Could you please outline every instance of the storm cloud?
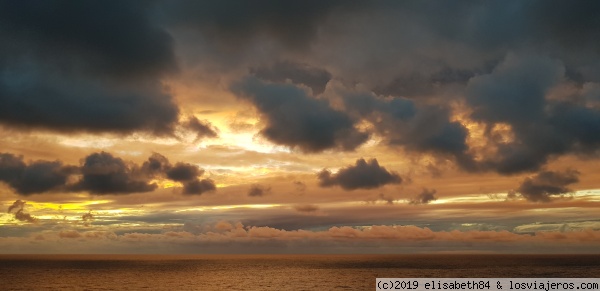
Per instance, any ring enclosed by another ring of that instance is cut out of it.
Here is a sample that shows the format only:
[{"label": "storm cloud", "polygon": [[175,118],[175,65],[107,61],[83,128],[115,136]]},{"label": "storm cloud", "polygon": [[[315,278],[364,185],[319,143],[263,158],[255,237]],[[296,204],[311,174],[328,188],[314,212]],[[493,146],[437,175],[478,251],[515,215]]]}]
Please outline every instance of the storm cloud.
[{"label": "storm cloud", "polygon": [[248,78],[243,81],[234,85],[232,89],[243,99],[250,101],[260,113],[265,126],[260,133],[274,143],[300,149],[305,152],[318,152],[329,149],[353,150],[368,139],[368,134],[360,131],[355,127],[355,120],[345,113],[332,108],[327,100],[312,98],[306,91],[291,84],[281,84],[265,83],[254,78]]},{"label": "storm cloud", "polygon": [[318,95],[324,92],[327,84],[332,77],[332,76],[328,71],[305,64],[294,63],[287,61],[280,61],[268,67],[251,68],[250,73],[259,78],[267,81],[284,83],[288,80],[295,84],[305,85],[311,89],[314,95]]},{"label": "storm cloud", "polygon": [[336,173],[334,175],[330,170],[324,169],[318,173],[319,185],[322,187],[330,187],[338,185],[345,190],[368,189],[374,189],[389,184],[399,184],[403,181],[397,172],[389,171],[384,167],[380,166],[376,159],[372,159],[367,162],[363,158],[357,160],[355,165],[342,168]]},{"label": "storm cloud", "polygon": [[218,2],[202,1],[164,1],[161,8],[163,15],[171,25],[197,31],[209,40],[209,43],[217,43],[217,47],[229,52],[243,49],[250,44],[257,38],[265,36],[282,45],[287,49],[295,51],[305,51],[316,37],[319,24],[326,18],[329,13],[341,4],[352,4],[345,1],[307,1],[288,3],[272,0],[262,0],[251,3],[238,0],[227,0]]},{"label": "storm cloud", "polygon": [[460,122],[451,121],[450,110],[444,106],[432,105],[418,105],[412,100],[400,97],[386,97],[378,96],[373,93],[351,94],[344,94],[344,101],[346,109],[353,114],[369,121],[377,132],[390,147],[401,146],[413,152],[430,153],[451,157],[463,167],[467,169],[473,169],[473,161],[468,151],[468,146],[466,142],[468,131]]},{"label": "storm cloud", "polygon": [[[191,70],[201,69],[206,62],[228,63],[232,70],[214,72],[226,75],[235,71],[237,81],[230,87],[239,98],[252,102],[262,117],[262,135],[272,142],[311,153],[332,149],[355,150],[373,134],[379,135],[388,146],[450,159],[465,171],[493,171],[504,174],[538,171],[554,157],[572,154],[593,154],[600,143],[599,108],[591,105],[598,91],[574,92],[555,100],[549,96],[557,86],[570,84],[578,88],[597,86],[600,76],[598,59],[599,33],[593,29],[599,22],[593,13],[600,4],[585,1],[567,5],[559,1],[445,3],[441,1],[364,2],[352,1],[308,1],[293,3],[265,0],[250,4],[237,0],[215,3],[200,1],[164,1],[72,4],[58,1],[7,2],[0,4],[0,37],[6,45],[0,51],[0,123],[9,126],[72,132],[76,131],[128,133],[139,131],[171,136],[178,125],[193,131],[197,137],[217,137],[217,131],[209,122],[195,118],[182,119],[178,105],[162,82],[180,72],[180,60],[199,60],[188,64]],[[465,122],[456,118],[456,111],[487,128],[488,148],[494,148],[494,154],[483,157],[468,142],[471,132]],[[359,94],[342,94],[343,109],[334,106],[326,91],[333,82]],[[515,140],[499,142],[493,129],[497,126],[509,126]],[[244,70],[249,76],[241,81],[237,77]],[[356,129],[366,120],[372,127]]]},{"label": "storm cloud", "polygon": [[128,1],[111,3],[89,2],[82,4],[54,1],[33,1],[29,2],[1,2],[0,7],[0,37],[5,45],[0,52],[0,123],[15,127],[39,128],[69,132],[73,131],[129,133],[135,131],[145,131],[157,134],[169,134],[178,120],[179,110],[170,96],[163,91],[160,82],[161,78],[176,71],[177,66],[172,47],[172,37],[149,19],[148,14],[152,7],[150,3],[139,3]]},{"label": "storm cloud", "polygon": [[473,111],[471,117],[475,120],[485,122],[490,129],[499,124],[507,124],[514,138],[511,140],[499,139],[491,129],[486,132],[491,146],[497,148],[496,154],[488,157],[480,162],[482,168],[493,169],[499,173],[508,174],[538,170],[554,156],[572,153],[589,153],[594,151],[600,143],[600,111],[586,105],[576,93],[572,96],[566,96],[560,99],[548,99],[549,91],[560,84],[566,77],[564,64],[557,60],[545,57],[529,57],[509,55],[492,73],[471,79],[467,88],[467,101],[472,105]]}]

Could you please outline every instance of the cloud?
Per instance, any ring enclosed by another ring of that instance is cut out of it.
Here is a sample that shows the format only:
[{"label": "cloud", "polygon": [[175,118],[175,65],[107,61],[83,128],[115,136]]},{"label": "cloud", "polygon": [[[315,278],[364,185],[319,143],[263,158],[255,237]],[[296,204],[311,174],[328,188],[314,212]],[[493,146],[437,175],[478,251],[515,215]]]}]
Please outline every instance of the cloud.
[{"label": "cloud", "polygon": [[33,161],[26,164],[23,160],[22,156],[17,157],[9,153],[0,153],[0,180],[7,184],[19,194],[23,195],[27,195],[59,190],[64,187],[70,174],[74,173],[77,170],[73,167],[65,166],[59,161]]},{"label": "cloud", "polygon": [[182,182],[183,186],[183,194],[190,195],[199,195],[206,192],[210,192],[216,190],[216,186],[214,182],[210,179],[204,179],[200,180],[198,177],[204,175],[204,170],[200,169],[196,166],[188,163],[176,163],[175,166],[167,166],[165,173],[166,173],[166,177],[174,181]]},{"label": "cloud", "polygon": [[196,135],[196,140],[199,140],[203,138],[214,138],[218,137],[218,129],[211,124],[210,122],[206,121],[200,121],[195,117],[191,117],[186,121],[182,123],[183,127],[195,133]]},{"label": "cloud", "polygon": [[258,184],[254,184],[256,185],[252,185],[248,191],[248,196],[253,197],[260,197],[268,193],[270,193],[272,187],[260,185]]},{"label": "cloud", "polygon": [[82,215],[81,218],[82,221],[85,226],[90,226],[92,221],[96,218],[95,217],[91,210],[89,212]]},{"label": "cloud", "polygon": [[287,230],[270,227],[246,226],[239,223],[217,222],[195,228],[197,233],[178,230],[166,231],[162,233],[150,233],[128,232],[120,234],[103,231],[79,231],[72,229],[44,233],[44,239],[35,244],[27,243],[36,238],[20,237],[0,237],[0,246],[6,250],[19,250],[27,252],[62,252],[66,241],[77,253],[114,252],[122,253],[159,252],[171,253],[175,250],[180,253],[277,253],[281,252],[312,253],[382,253],[448,251],[510,253],[517,250],[521,253],[537,253],[541,250],[551,253],[564,251],[565,246],[569,246],[570,251],[580,253],[592,252],[600,237],[600,231],[586,229],[579,231],[538,231],[531,233],[516,233],[505,231],[471,230],[467,231],[434,231],[428,228],[409,225],[404,226],[372,225],[360,227],[335,226],[322,230]]},{"label": "cloud", "polygon": [[565,152],[565,142],[547,135],[552,128],[545,129],[546,101],[545,97],[549,89],[558,83],[564,74],[564,68],[560,62],[547,58],[534,56],[526,57],[519,57],[515,55],[509,55],[502,63],[497,66],[491,74],[474,77],[469,82],[467,89],[467,100],[473,109],[470,117],[477,121],[483,121],[489,124],[505,123],[510,125],[515,136],[515,141],[497,144],[498,153],[481,163],[502,173],[512,173],[535,170],[546,162],[551,153]]},{"label": "cloud", "polygon": [[211,192],[216,190],[216,186],[213,180],[209,179],[201,179],[203,180],[196,179],[192,179],[194,180],[184,182],[184,186],[183,193],[189,195],[198,195],[202,194],[206,192]]},{"label": "cloud", "polygon": [[121,158],[115,157],[111,154],[106,152],[94,153],[86,157],[82,162],[81,170],[82,178],[70,188],[74,191],[86,191],[95,194],[103,195],[106,194],[123,194],[145,192],[149,192],[155,190],[158,186],[154,183],[150,183],[148,177],[139,175],[135,165],[130,165],[125,162]]},{"label": "cloud", "polygon": [[81,160],[81,166],[72,166],[64,165],[59,161],[34,161],[27,163],[23,162],[23,157],[18,157],[8,153],[0,153],[0,179],[12,188],[20,195],[26,195],[60,191],[71,192],[85,191],[95,195],[122,194],[149,192],[155,190],[157,186],[152,179],[169,179],[183,184],[183,194],[200,194],[204,192],[216,190],[215,182],[209,179],[198,180],[199,176],[203,175],[204,171],[195,165],[178,162],[173,166],[164,155],[154,153],[141,165],[131,162],[127,162],[106,152],[92,153]]},{"label": "cloud", "polygon": [[256,39],[264,36],[282,45],[287,49],[295,51],[304,51],[308,49],[312,40],[316,37],[319,23],[324,20],[331,10],[343,3],[348,6],[347,2],[335,1],[322,2],[316,1],[308,1],[296,3],[286,3],[270,0],[263,0],[251,4],[245,1],[229,0],[217,3],[186,1],[165,1],[161,8],[169,22],[176,26],[197,31],[207,38],[208,43],[229,52],[242,50],[251,44]]},{"label": "cloud", "polygon": [[580,173],[575,170],[569,169],[563,172],[547,171],[542,171],[531,177],[527,177],[515,191],[521,194],[527,200],[535,202],[547,202],[551,201],[551,196],[556,195],[562,195],[573,191],[566,186],[579,182],[579,177]]},{"label": "cloud", "polygon": [[17,209],[17,210],[14,214],[14,218],[20,221],[23,221],[32,223],[37,222],[37,218],[36,218],[31,215],[27,213],[24,213],[24,209],[26,202],[21,200],[16,200],[8,209],[8,213],[10,213],[14,210]]},{"label": "cloud", "polygon": [[468,135],[468,131],[461,123],[451,120],[451,114],[449,109],[441,105],[418,105],[412,100],[401,97],[386,97],[378,96],[372,93],[343,92],[343,101],[346,108],[352,115],[362,118],[370,122],[375,130],[383,139],[385,143],[392,147],[401,146],[413,152],[424,153],[431,153],[445,157],[454,157],[455,161],[465,168],[472,169],[472,159],[468,152],[469,148],[466,142]]},{"label": "cloud", "polygon": [[31,214],[23,212],[23,209],[19,209],[14,215],[14,218],[20,221],[23,221],[32,223],[37,222],[37,218],[33,217]]},{"label": "cloud", "polygon": [[319,210],[319,207],[316,205],[308,204],[304,204],[302,205],[298,205],[294,206],[294,209],[299,212],[311,213]]},{"label": "cloud", "polygon": [[[136,131],[144,131],[160,135],[171,134],[178,119],[179,110],[170,95],[164,93],[161,80],[165,76],[175,72],[177,67],[173,50],[173,40],[169,34],[153,22],[149,16],[152,7],[150,3],[123,2],[98,5],[75,5],[58,1],[0,4],[0,37],[6,45],[0,53],[0,123],[14,127],[37,128],[68,132],[76,131],[129,133]],[[107,24],[103,19],[112,19]],[[55,22],[60,17],[60,23]]]},{"label": "cloud", "polygon": [[386,196],[384,193],[380,193],[379,195],[379,199],[380,199],[386,202],[386,204],[391,205],[395,204],[394,203],[394,198],[390,196]]},{"label": "cloud", "polygon": [[409,201],[409,204],[417,205],[422,204],[427,204],[438,199],[435,195],[438,192],[434,189],[430,190],[424,187],[423,191],[414,198]]},{"label": "cloud", "polygon": [[329,170],[325,169],[318,173],[319,185],[322,187],[331,187],[337,185],[341,186],[345,190],[368,189],[377,188],[389,184],[399,184],[402,182],[402,178],[395,172],[388,172],[386,168],[380,166],[376,159],[372,159],[368,162],[361,158],[357,160],[355,165],[346,167],[339,170],[336,174],[332,174]]},{"label": "cloud", "polygon": [[326,70],[313,67],[307,64],[303,64],[286,61],[279,61],[268,67],[251,68],[250,73],[260,79],[273,82],[284,83],[288,80],[295,84],[300,84],[311,88],[314,95],[319,95],[323,93],[327,84],[332,77],[332,75]]},{"label": "cloud", "polygon": [[199,176],[203,175],[204,171],[197,166],[187,163],[178,162],[173,167],[170,163],[167,158],[155,152],[141,167],[132,163],[126,163],[122,159],[114,157],[111,154],[104,152],[89,155],[85,160],[81,168],[83,175],[80,181],[70,188],[75,191],[87,191],[93,194],[122,194],[148,192],[155,190],[157,185],[151,182],[152,178],[166,178],[183,184],[183,194],[194,195],[216,190],[216,184],[210,179],[205,179],[199,180]]},{"label": "cloud", "polygon": [[503,174],[509,174],[539,170],[543,166],[554,156],[568,154],[588,154],[594,151],[600,143],[598,136],[600,129],[597,125],[600,120],[600,111],[590,108],[578,101],[577,93],[559,100],[548,98],[550,90],[562,83],[566,77],[564,64],[558,60],[537,56],[519,56],[511,54],[490,74],[476,77],[470,80],[467,89],[467,100],[473,109],[471,118],[486,123],[490,129],[499,124],[508,125],[513,138],[508,140],[499,138],[493,130],[487,130],[486,135],[489,141],[487,147],[496,149],[494,154],[488,155],[478,163],[481,169],[493,170]]},{"label": "cloud", "polygon": [[10,213],[15,209],[23,209],[26,202],[19,199],[20,200],[16,200],[11,206],[10,205],[7,212]]},{"label": "cloud", "polygon": [[86,223],[90,221],[94,220],[94,216],[91,211],[91,209],[89,212],[82,215],[81,217],[82,221]]},{"label": "cloud", "polygon": [[166,175],[169,179],[180,182],[185,181],[193,180],[202,175],[204,171],[199,169],[197,166],[191,164],[185,163],[177,163],[176,165],[171,167],[166,170]]},{"label": "cloud", "polygon": [[150,177],[160,177],[172,167],[168,159],[164,156],[158,153],[152,153],[148,160],[143,163],[141,168],[141,172]]},{"label": "cloud", "polygon": [[265,122],[265,127],[261,130],[261,134],[274,143],[300,149],[305,152],[318,152],[329,149],[353,150],[368,139],[368,135],[355,128],[355,121],[343,112],[333,109],[326,100],[318,99],[308,96],[306,91],[290,84],[271,84],[262,82],[253,78],[248,78],[232,86],[233,91],[241,98],[252,102],[261,115],[261,121]]},{"label": "cloud", "polygon": [[[16,45],[30,44],[28,53],[35,57],[49,61],[81,66],[82,72],[111,75],[119,78],[149,75],[160,75],[175,67],[172,40],[168,33],[153,23],[148,13],[152,9],[151,5],[132,2],[125,2],[79,6],[59,1],[44,1],[43,6],[38,3],[2,3],[2,36],[12,38],[16,44],[12,44],[9,51],[18,52]],[[111,15],[111,23],[99,23],[97,19],[104,19]],[[58,12],[62,21],[59,25],[54,21]],[[70,54],[65,54],[65,48]]]},{"label": "cloud", "polygon": [[301,181],[294,181],[293,183],[296,191],[301,192],[305,192],[307,187],[306,184]]},{"label": "cloud", "polygon": [[58,235],[61,238],[65,238],[70,239],[79,238],[82,236],[78,231],[74,230],[62,230],[64,231],[60,231]]}]

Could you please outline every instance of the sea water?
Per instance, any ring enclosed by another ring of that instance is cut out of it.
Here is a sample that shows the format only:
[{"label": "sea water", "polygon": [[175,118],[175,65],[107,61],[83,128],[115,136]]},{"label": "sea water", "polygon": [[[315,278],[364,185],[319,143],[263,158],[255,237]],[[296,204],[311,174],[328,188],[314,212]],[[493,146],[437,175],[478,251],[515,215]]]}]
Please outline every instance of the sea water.
[{"label": "sea water", "polygon": [[0,290],[374,290],[376,278],[421,278],[464,277],[479,278],[486,277],[507,278],[511,277],[552,278],[581,277],[585,278],[600,277],[600,255],[594,255],[0,255]]}]

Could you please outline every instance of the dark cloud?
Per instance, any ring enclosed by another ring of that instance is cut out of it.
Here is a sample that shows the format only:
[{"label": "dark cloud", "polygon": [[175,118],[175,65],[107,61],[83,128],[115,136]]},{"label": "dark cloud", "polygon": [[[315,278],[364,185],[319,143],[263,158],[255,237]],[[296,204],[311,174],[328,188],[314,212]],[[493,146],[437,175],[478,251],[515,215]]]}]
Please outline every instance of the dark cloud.
[{"label": "dark cloud", "polygon": [[469,82],[467,99],[473,110],[471,117],[476,120],[480,120],[493,123],[504,122],[517,126],[526,124],[541,118],[545,103],[545,95],[549,88],[556,84],[564,74],[564,68],[560,62],[546,58],[532,56],[526,57],[518,57],[514,55],[509,55],[506,60],[496,67],[492,73],[472,78]]},{"label": "dark cloud", "polygon": [[267,125],[260,133],[273,142],[299,149],[305,152],[317,152],[333,148],[345,150],[353,150],[367,140],[368,135],[355,129],[355,121],[343,112],[333,109],[326,100],[311,98],[304,90],[289,84],[267,84],[253,78],[249,78],[235,85],[233,89],[242,98],[251,101],[261,114],[262,119]]},{"label": "dark cloud", "polygon": [[480,161],[481,168],[493,170],[505,174],[539,170],[551,157],[564,154],[593,152],[600,143],[600,125],[600,111],[590,108],[573,98],[569,100],[552,100],[547,97],[549,91],[565,79],[565,67],[561,62],[547,57],[509,55],[491,74],[476,77],[470,80],[467,89],[467,100],[473,109],[471,116],[475,120],[483,122],[490,128],[498,124],[508,124],[515,138],[509,141],[496,139],[492,130],[485,132],[491,142],[488,146],[497,147],[497,154],[489,156]]},{"label": "dark cloud", "polygon": [[186,121],[182,123],[183,127],[195,133],[196,135],[196,140],[204,138],[214,138],[218,137],[218,129],[211,124],[210,122],[206,121],[200,121],[195,117],[191,117]]},{"label": "dark cloud", "polygon": [[489,73],[490,70],[485,64],[480,67],[470,70],[458,68],[444,67],[441,66],[434,71],[430,72],[416,72],[404,73],[387,83],[373,87],[373,92],[380,95],[401,96],[412,98],[423,98],[427,95],[436,93],[436,88],[439,87],[454,85],[465,85],[469,79],[479,74],[485,73]]},{"label": "dark cloud", "polygon": [[415,197],[409,201],[409,204],[417,205],[424,204],[428,204],[433,201],[437,200],[437,197],[434,195],[438,192],[434,189],[428,190],[430,189],[424,188],[422,192]]},{"label": "dark cloud", "polygon": [[388,205],[393,205],[394,203],[394,198],[390,196],[385,195],[384,193],[380,193],[378,199],[376,200],[381,200],[385,202]]},{"label": "dark cloud", "polygon": [[89,226],[91,222],[95,219],[95,217],[90,210],[89,212],[84,214],[81,216],[82,222],[83,222],[85,226]]},{"label": "dark cloud", "polygon": [[461,163],[464,158],[468,149],[466,142],[468,131],[460,122],[450,121],[450,114],[447,108],[435,106],[427,106],[420,109],[412,119],[403,128],[392,133],[390,144],[395,145],[402,145],[414,151],[420,151],[438,153],[455,156]]},{"label": "dark cloud", "polygon": [[37,221],[37,218],[36,218],[31,215],[27,213],[24,213],[24,209],[26,202],[21,200],[16,200],[8,209],[8,213],[12,213],[13,210],[17,209],[17,210],[14,214],[14,218],[20,221],[23,221],[32,223]]},{"label": "dark cloud", "polygon": [[216,186],[214,182],[210,179],[203,179],[201,180],[197,179],[193,179],[195,180],[188,181],[184,183],[183,194],[190,195],[198,195],[202,194],[206,192],[211,192],[216,190]]},{"label": "dark cloud", "polygon": [[179,110],[172,101],[170,97],[159,92],[154,88],[114,88],[95,83],[77,76],[68,78],[60,75],[55,75],[51,72],[41,72],[36,68],[5,69],[11,73],[0,76],[0,122],[19,127],[32,127],[63,131],[111,132],[125,133],[140,130],[158,134],[168,134],[172,132],[178,118]]},{"label": "dark cloud", "polygon": [[17,200],[10,206],[9,207],[7,212],[10,213],[15,209],[23,209],[26,202],[21,200]]},{"label": "dark cloud", "polygon": [[[368,94],[347,94],[344,99],[344,103],[348,111],[356,113],[360,116],[374,121],[380,119],[389,119],[392,121],[407,121],[415,117],[417,110],[415,102],[409,99],[401,97],[393,98],[394,97],[386,98],[380,97],[373,94]],[[386,121],[381,120],[380,123],[385,123]]]},{"label": "dark cloud", "polygon": [[563,172],[547,171],[540,172],[533,176],[525,178],[525,179],[518,188],[513,191],[520,193],[527,200],[535,202],[547,202],[551,201],[551,196],[556,195],[562,195],[573,191],[566,186],[579,182],[579,177],[580,173],[575,170],[569,169]]},{"label": "dark cloud", "polygon": [[159,177],[163,175],[167,170],[171,169],[171,165],[166,157],[158,153],[154,153],[142,164],[141,171],[142,173],[150,177]]},{"label": "dark cloud", "polygon": [[248,196],[253,197],[260,197],[266,194],[270,193],[272,187],[260,185],[258,184],[254,184],[256,185],[252,185],[248,191]]},{"label": "dark cloud", "polygon": [[31,214],[23,212],[23,209],[19,209],[14,215],[14,218],[20,221],[23,221],[33,223],[37,221],[37,218],[33,217]]},{"label": "dark cloud", "polygon": [[13,40],[5,50],[34,58],[38,61],[55,62],[67,66],[66,70],[79,70],[91,74],[102,74],[106,76],[135,78],[146,75],[160,75],[175,68],[175,61],[172,49],[172,40],[169,34],[154,23],[148,13],[152,7],[150,3],[141,3],[133,1],[123,1],[112,3],[89,2],[84,5],[53,0],[49,1],[13,2],[1,2],[0,17],[2,36]]},{"label": "dark cloud", "polygon": [[301,84],[311,88],[314,95],[318,95],[323,93],[327,84],[332,77],[332,76],[328,71],[313,67],[307,64],[302,64],[286,61],[278,62],[269,67],[260,67],[251,69],[250,73],[261,79],[268,81],[283,83],[288,80],[295,84]]},{"label": "dark cloud", "polygon": [[329,14],[331,10],[343,3],[347,6],[352,3],[337,1],[317,1],[311,0],[291,3],[272,0],[261,0],[250,3],[242,0],[228,0],[219,2],[201,1],[164,1],[163,14],[176,26],[197,30],[212,43],[217,43],[221,49],[225,49],[229,51],[243,49],[256,38],[266,36],[291,50],[306,50],[316,35],[319,23]]},{"label": "dark cloud", "polygon": [[376,159],[373,159],[368,162],[361,158],[357,160],[355,165],[342,168],[336,173],[332,174],[330,170],[325,169],[318,173],[319,185],[322,187],[331,187],[337,185],[341,186],[345,190],[368,189],[377,188],[389,184],[400,184],[403,180],[397,173],[392,171],[390,172],[384,167],[380,166]]},{"label": "dark cloud", "polygon": [[513,189],[514,190],[510,190],[507,194],[505,198],[505,201],[510,201],[518,199],[518,193]]},{"label": "dark cloud", "polygon": [[196,166],[188,163],[179,163],[181,162],[175,164],[175,166],[170,166],[166,169],[165,173],[167,178],[177,182],[181,182],[183,185],[183,194],[190,195],[198,195],[216,190],[216,186],[214,182],[210,179],[204,179],[200,180],[198,177],[203,175],[204,171]]},{"label": "dark cloud", "polygon": [[141,173],[149,177],[167,178],[173,181],[180,182],[183,184],[183,188],[182,193],[188,195],[199,195],[206,192],[216,191],[216,185],[212,179],[204,179],[200,180],[198,177],[203,175],[204,171],[197,166],[192,164],[179,162],[174,165],[171,165],[167,158],[155,152],[147,161],[143,163]]},{"label": "dark cloud", "polygon": [[583,51],[587,49],[595,50],[600,48],[600,42],[598,42],[599,32],[592,28],[600,24],[600,20],[595,16],[594,11],[600,10],[600,4],[594,1],[584,1],[571,6],[559,0],[546,1],[538,0],[531,6],[526,6],[533,17],[530,20],[532,24],[530,29],[539,31],[539,37],[542,38],[555,40],[562,46],[569,49],[579,50]]},{"label": "dark cloud", "polygon": [[443,172],[441,168],[431,163],[429,163],[426,167],[427,172],[429,172],[432,178],[438,178],[442,177]]},{"label": "dark cloud", "polygon": [[294,206],[294,209],[299,212],[302,212],[309,213],[315,212],[320,209],[319,208],[317,205],[307,204],[303,205],[298,205]]},{"label": "dark cloud", "polygon": [[0,122],[11,126],[39,128],[64,131],[112,132],[127,133],[140,130],[160,134],[170,134],[178,119],[179,110],[169,95],[164,94],[160,79],[177,69],[170,35],[150,20],[148,13],[152,10],[151,4],[128,1],[111,3],[89,2],[84,5],[59,1],[32,1],[28,2],[0,2],[0,38],[5,45],[0,51],[0,112]]},{"label": "dark cloud", "polygon": [[156,189],[157,185],[149,182],[149,178],[144,176],[140,176],[135,165],[127,163],[120,158],[116,157],[106,152],[101,152],[88,155],[82,162],[81,170],[82,176],[81,180],[70,187],[74,191],[86,191],[95,194],[103,195],[106,194],[123,194],[145,192],[149,192]]},{"label": "dark cloud", "polygon": [[216,190],[216,185],[212,180],[208,179],[201,180],[197,177],[202,176],[205,171],[192,164],[178,162],[174,166],[170,164],[167,158],[155,152],[141,167],[132,163],[126,163],[122,159],[114,157],[111,154],[104,152],[89,155],[84,161],[81,167],[81,171],[83,175],[80,181],[70,187],[75,191],[87,191],[93,194],[122,194],[148,192],[155,190],[158,186],[150,181],[154,178],[166,178],[183,184],[183,194],[201,194],[208,191],[212,191]]},{"label": "dark cloud", "polygon": [[460,122],[451,121],[449,109],[443,106],[431,105],[417,106],[414,101],[400,97],[390,97],[386,98],[372,94],[347,94],[344,98],[345,108],[354,115],[359,116],[372,123],[376,132],[383,137],[387,144],[393,146],[402,146],[414,152],[427,152],[452,157],[465,168],[472,168],[473,161],[468,153],[469,149],[466,142],[468,131]]},{"label": "dark cloud", "polygon": [[94,215],[93,215],[90,210],[89,212],[84,214],[83,216],[82,214],[82,221],[86,222],[90,221],[94,219]]},{"label": "dark cloud", "polygon": [[[216,185],[212,180],[208,179],[199,180],[205,171],[192,164],[178,162],[173,166],[162,154],[154,153],[141,165],[131,162],[127,162],[106,152],[92,153],[83,159],[80,166],[67,166],[58,161],[34,161],[27,163],[23,162],[23,157],[18,157],[8,153],[0,153],[0,180],[14,189],[17,194],[24,195],[60,191],[84,191],[97,195],[149,192],[155,190],[158,186],[151,180],[156,179],[169,179],[183,184],[183,194],[200,194],[204,192],[216,190]],[[14,204],[9,211],[18,206]]]},{"label": "dark cloud", "polygon": [[185,163],[176,163],[175,165],[166,170],[166,174],[167,178],[171,179],[171,180],[180,182],[193,180],[202,175],[204,171],[199,169],[197,166],[191,164]]},{"label": "dark cloud", "polygon": [[296,190],[296,191],[300,192],[304,192],[305,191],[307,187],[306,184],[301,181],[294,181],[293,183]]},{"label": "dark cloud", "polygon": [[[0,123],[4,125],[65,131],[111,132],[126,133],[141,131],[167,135],[179,126],[195,132],[198,137],[215,137],[218,131],[208,123],[194,118],[182,120],[174,100],[163,87],[162,80],[176,72],[175,45],[178,57],[198,60],[202,65],[213,60],[234,65],[237,73],[249,70],[253,77],[233,85],[233,91],[255,105],[261,117],[263,127],[261,134],[274,143],[310,153],[331,149],[353,150],[365,142],[369,135],[355,127],[364,120],[372,124],[371,133],[381,136],[385,145],[453,161],[466,171],[493,171],[504,174],[538,171],[554,158],[566,155],[597,157],[600,144],[600,107],[591,103],[599,100],[597,91],[581,92],[585,86],[597,86],[600,81],[600,34],[596,14],[600,5],[592,0],[568,3],[552,0],[447,3],[443,1],[376,1],[372,2],[306,1],[295,3],[267,0],[250,3],[240,0],[218,2],[170,1],[95,3],[80,4],[54,1],[1,2],[0,11]],[[29,179],[47,181],[32,189],[23,179],[22,172],[0,172],[1,179],[17,191],[33,193],[61,188],[61,175],[45,176],[63,166],[52,162],[32,166]],[[467,113],[468,117],[486,128],[485,135],[491,154],[481,154],[467,143],[469,132],[467,126],[455,117],[455,113]],[[350,91],[369,92],[360,96],[343,96],[333,107],[329,92],[322,93],[327,84],[339,85]],[[551,96],[552,90],[564,84],[577,88],[564,96]],[[500,139],[493,128],[506,125],[514,139]],[[153,174],[164,175],[167,168],[162,168]],[[135,180],[146,180],[136,172]],[[192,71],[195,64],[184,62]]]},{"label": "dark cloud", "polygon": [[18,157],[8,153],[0,153],[0,180],[6,183],[18,193],[22,195],[27,195],[59,190],[63,188],[67,182],[69,175],[75,172],[77,168],[65,166],[59,161],[32,161],[27,164],[23,161],[23,157]]}]

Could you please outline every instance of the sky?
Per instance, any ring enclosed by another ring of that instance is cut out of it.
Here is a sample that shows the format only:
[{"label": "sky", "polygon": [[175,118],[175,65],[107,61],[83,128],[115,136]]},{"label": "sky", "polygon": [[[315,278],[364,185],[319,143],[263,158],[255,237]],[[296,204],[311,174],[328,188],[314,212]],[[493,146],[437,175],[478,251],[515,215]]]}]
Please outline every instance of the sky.
[{"label": "sky", "polygon": [[315,1],[236,0],[214,1],[31,1],[0,1],[0,253],[599,253],[600,233],[600,22],[598,1]]}]

